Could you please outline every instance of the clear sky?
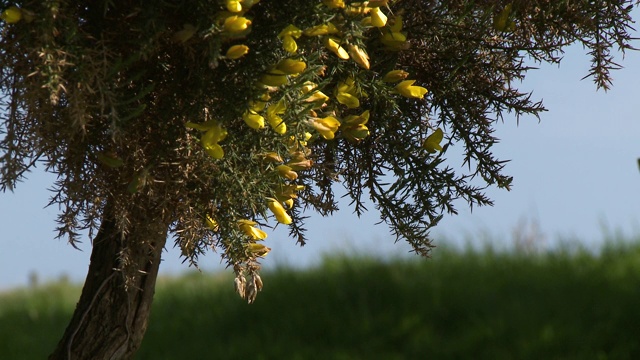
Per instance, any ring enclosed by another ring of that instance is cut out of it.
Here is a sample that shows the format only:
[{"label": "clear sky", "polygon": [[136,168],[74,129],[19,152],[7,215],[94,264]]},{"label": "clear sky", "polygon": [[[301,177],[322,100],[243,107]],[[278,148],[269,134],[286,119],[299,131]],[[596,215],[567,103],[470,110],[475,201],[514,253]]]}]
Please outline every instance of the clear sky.
[{"label": "clear sky", "polygon": [[[513,117],[497,124],[497,136],[502,140],[494,149],[499,158],[511,160],[505,172],[515,177],[512,192],[492,188],[487,192],[495,202],[495,207],[474,208],[472,214],[463,202],[458,203],[459,216],[446,216],[432,233],[438,244],[477,244],[491,240],[503,246],[513,243],[513,229],[526,230],[536,224],[541,247],[552,247],[567,239],[577,240],[589,247],[597,248],[607,234],[616,231],[629,235],[640,235],[640,174],[636,160],[640,155],[640,53],[627,53],[625,60],[619,59],[626,68],[614,73],[614,88],[608,92],[597,91],[590,79],[580,80],[588,71],[588,58],[580,47],[572,47],[567,53],[561,67],[542,65],[541,69],[530,72],[521,89],[534,90],[534,99],[542,99],[549,111],[543,114],[540,122],[534,117],[523,118],[518,125]],[[12,193],[0,193],[0,289],[27,284],[30,272],[36,273],[41,280],[55,279],[65,274],[75,281],[82,281],[88,268],[90,251],[88,238],[81,247],[84,251],[75,250],[63,240],[54,240],[57,207],[44,208],[51,194],[47,190],[55,177],[38,169]],[[410,248],[404,243],[395,244],[385,225],[373,226],[378,218],[374,209],[360,220],[354,216],[345,202],[341,211],[332,218],[321,218],[314,213],[308,223],[310,243],[303,248],[297,247],[282,228],[271,234],[266,243],[274,249],[262,263],[267,267],[280,264],[307,265],[318,261],[323,253],[342,250],[405,254]],[[170,245],[164,255],[161,274],[172,274],[189,268],[182,263],[177,251]],[[219,256],[213,253],[201,259],[201,267],[205,269],[222,269]]]}]

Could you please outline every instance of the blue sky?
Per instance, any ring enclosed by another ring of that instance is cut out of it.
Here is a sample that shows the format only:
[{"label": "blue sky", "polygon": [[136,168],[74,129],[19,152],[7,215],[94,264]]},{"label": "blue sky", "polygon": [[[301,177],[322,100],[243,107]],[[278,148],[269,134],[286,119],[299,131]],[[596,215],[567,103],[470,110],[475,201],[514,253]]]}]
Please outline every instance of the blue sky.
[{"label": "blue sky", "polygon": [[[590,79],[580,80],[588,71],[588,58],[580,47],[571,47],[561,66],[542,65],[541,69],[530,72],[521,89],[534,91],[533,99],[542,99],[549,111],[542,114],[540,123],[535,117],[522,118],[518,126],[514,117],[507,117],[504,123],[498,123],[496,134],[502,141],[494,148],[499,158],[511,160],[505,172],[515,177],[512,192],[492,188],[487,192],[495,202],[495,207],[474,208],[472,214],[463,202],[458,203],[459,215],[445,217],[432,234],[438,245],[482,244],[491,240],[500,247],[513,244],[514,229],[525,231],[535,225],[539,247],[553,247],[568,239],[578,241],[589,247],[597,248],[608,234],[620,232],[629,236],[640,235],[640,173],[636,161],[640,154],[640,119],[638,104],[640,100],[640,53],[628,53],[622,63],[626,68],[614,73],[614,86],[609,92],[597,91]],[[75,281],[82,281],[88,268],[90,251],[88,238],[81,247],[84,251],[76,251],[63,240],[54,240],[57,207],[44,208],[50,195],[47,190],[55,177],[37,170],[12,193],[0,193],[0,289],[27,284],[30,273],[35,272],[41,280],[55,279],[65,274]],[[266,243],[274,249],[263,263],[266,267],[282,264],[309,265],[319,261],[322,253],[340,251],[406,254],[410,247],[403,243],[395,243],[384,225],[373,226],[379,217],[371,205],[369,214],[359,220],[344,203],[342,210],[332,218],[321,218],[314,213],[308,223],[310,243],[303,248],[297,247],[281,228],[270,235]],[[161,269],[161,276],[189,269],[181,261],[178,251],[168,246]],[[201,259],[201,267],[206,270],[223,268],[218,255],[213,253]]]}]

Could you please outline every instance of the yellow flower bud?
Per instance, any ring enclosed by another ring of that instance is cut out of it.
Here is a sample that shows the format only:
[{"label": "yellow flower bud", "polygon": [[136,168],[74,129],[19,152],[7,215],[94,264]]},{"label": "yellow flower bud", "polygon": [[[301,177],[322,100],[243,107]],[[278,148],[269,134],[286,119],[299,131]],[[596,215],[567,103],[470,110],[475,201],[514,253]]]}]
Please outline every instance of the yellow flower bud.
[{"label": "yellow flower bud", "polygon": [[253,243],[249,243],[247,246],[248,250],[253,253],[257,256],[261,257],[265,257],[271,250],[272,249],[262,244]]},{"label": "yellow flower bud", "polygon": [[340,121],[333,117],[329,116],[324,118],[313,118],[308,121],[309,125],[313,127],[317,131],[318,131],[323,138],[330,140],[334,138],[335,132],[339,129],[340,125]]},{"label": "yellow flower bud", "polygon": [[251,110],[247,110],[243,115],[243,119],[248,126],[252,128],[257,130],[261,129],[265,127],[265,121],[264,117]]},{"label": "yellow flower bud", "polygon": [[242,6],[240,1],[234,0],[227,0],[226,2],[226,6],[229,11],[233,13],[237,13],[242,11]]},{"label": "yellow flower bud", "polygon": [[495,30],[503,32],[510,32],[514,30],[516,26],[515,22],[511,19],[512,4],[510,3],[505,6],[501,12],[495,15],[493,19],[493,26]]},{"label": "yellow flower bud", "polygon": [[330,99],[327,95],[320,91],[314,91],[310,96],[304,99],[305,102],[310,102],[319,103],[315,105],[321,106]]},{"label": "yellow flower bud", "polygon": [[276,68],[286,74],[298,74],[302,72],[306,69],[306,63],[302,61],[291,59],[283,59],[277,64]]},{"label": "yellow flower bud", "polygon": [[270,95],[267,93],[263,93],[258,99],[250,101],[249,104],[249,108],[255,112],[260,112],[264,110],[266,106],[267,101],[270,100]]},{"label": "yellow flower bud", "polygon": [[219,230],[219,226],[217,222],[213,219],[211,215],[206,215],[205,221],[207,226],[210,229],[215,232],[216,232]]},{"label": "yellow flower bud", "polygon": [[285,113],[286,108],[286,104],[283,99],[275,103],[270,105],[267,109],[267,119],[270,125],[276,133],[282,135],[286,133],[287,128],[285,123],[283,119],[277,115]]},{"label": "yellow flower bud", "polygon": [[264,159],[270,162],[278,163],[282,163],[283,161],[283,160],[278,153],[274,152],[269,152],[267,153],[262,155]]},{"label": "yellow flower bud", "polygon": [[408,98],[415,98],[422,99],[428,91],[425,87],[415,86],[411,85],[417,80],[404,80],[395,87],[396,91],[402,95]]},{"label": "yellow flower bud", "polygon": [[290,36],[296,39],[300,37],[302,34],[302,30],[291,24],[281,31],[278,36],[279,38],[283,38],[285,36]]},{"label": "yellow flower bud", "polygon": [[298,47],[296,42],[292,36],[287,35],[282,38],[283,44],[283,49],[288,52],[292,54],[297,52]]},{"label": "yellow flower bud", "polygon": [[401,50],[407,47],[406,37],[403,33],[397,32],[385,32],[381,38],[381,42],[388,48],[392,50]]},{"label": "yellow flower bud", "polygon": [[403,20],[401,15],[398,15],[394,17],[394,21],[392,25],[390,27],[391,32],[395,32],[398,33],[402,30],[403,26]]},{"label": "yellow flower bud", "polygon": [[232,45],[227,51],[225,56],[230,59],[234,60],[239,58],[245,55],[249,52],[249,47],[245,45]]},{"label": "yellow flower bud", "polygon": [[383,27],[386,25],[387,21],[387,16],[381,11],[379,7],[373,7],[371,11],[371,24],[375,27]]},{"label": "yellow flower bud", "polygon": [[333,24],[329,22],[330,23],[314,26],[303,31],[303,34],[307,36],[318,36],[330,34],[335,34],[339,32],[337,28]]},{"label": "yellow flower bud", "polygon": [[369,58],[366,52],[362,49],[355,45],[351,44],[348,45],[349,50],[349,54],[354,61],[363,68],[368,70],[370,67]]},{"label": "yellow flower bud", "polygon": [[438,151],[442,151],[443,147],[439,144],[443,139],[443,133],[442,129],[438,128],[435,132],[427,137],[422,146],[425,149],[430,153],[435,153]]},{"label": "yellow flower bud", "polygon": [[406,79],[408,77],[409,73],[403,70],[392,70],[385,74],[383,78],[381,79],[385,82],[394,82]]},{"label": "yellow flower bud", "polygon": [[222,159],[224,156],[224,151],[220,145],[216,143],[215,144],[211,144],[205,145],[203,146],[206,152],[215,159]]},{"label": "yellow flower bud", "polygon": [[257,224],[256,222],[249,220],[244,219],[238,221],[238,225],[241,231],[242,231],[253,240],[261,240],[266,239],[268,235],[262,230],[255,227]]},{"label": "yellow flower bud", "polygon": [[226,18],[223,26],[224,30],[228,32],[235,33],[241,32],[247,30],[251,24],[250,20],[246,18],[241,16],[234,15]]},{"label": "yellow flower bud", "polygon": [[343,124],[348,126],[362,124],[366,124],[368,121],[370,116],[370,112],[371,111],[367,110],[362,113],[363,114],[357,115],[352,115],[347,117],[343,120]]},{"label": "yellow flower bud", "polygon": [[338,57],[344,60],[345,60],[349,59],[349,55],[345,49],[338,43],[339,39],[331,37],[327,37],[324,42],[326,47],[331,51],[335,53]]},{"label": "yellow flower bud", "polygon": [[282,205],[279,201],[273,198],[267,198],[269,208],[274,215],[277,221],[285,225],[288,225],[292,223],[292,218],[288,214]]},{"label": "yellow flower bud", "polygon": [[306,81],[301,88],[302,93],[305,94],[306,94],[317,87],[317,84],[313,83],[314,82]]},{"label": "yellow flower bud", "polygon": [[349,108],[356,108],[360,106],[360,104],[359,99],[355,96],[348,93],[341,92],[337,93],[336,98],[338,101],[340,103],[347,106]]},{"label": "yellow flower bud", "polygon": [[313,160],[307,159],[305,153],[301,151],[297,151],[292,153],[292,159],[286,165],[290,167],[296,171],[301,171],[310,169],[313,164]]},{"label": "yellow flower bud", "polygon": [[357,124],[355,125],[349,126],[342,128],[342,132],[347,139],[353,142],[357,143],[369,135],[369,130],[366,125],[362,124]]},{"label": "yellow flower bud", "polygon": [[291,199],[288,199],[283,202],[285,206],[289,209],[293,208],[294,203],[294,199],[293,198],[289,198]]},{"label": "yellow flower bud", "polygon": [[274,87],[286,84],[288,80],[284,72],[278,69],[270,70],[260,78],[260,82],[265,85],[270,86],[274,86]]},{"label": "yellow flower bud", "polygon": [[280,116],[274,114],[270,114],[267,116],[267,120],[272,128],[275,132],[281,135],[283,135],[286,133],[287,129],[286,125],[284,121]]},{"label": "yellow flower bud", "polygon": [[11,6],[6,9],[0,14],[0,19],[4,21],[8,24],[13,24],[19,22],[22,18],[23,17],[21,9],[15,6]]},{"label": "yellow flower bud", "polygon": [[276,167],[276,170],[280,176],[287,179],[292,181],[297,179],[298,175],[295,171],[292,170],[292,168],[286,165],[280,165]]}]

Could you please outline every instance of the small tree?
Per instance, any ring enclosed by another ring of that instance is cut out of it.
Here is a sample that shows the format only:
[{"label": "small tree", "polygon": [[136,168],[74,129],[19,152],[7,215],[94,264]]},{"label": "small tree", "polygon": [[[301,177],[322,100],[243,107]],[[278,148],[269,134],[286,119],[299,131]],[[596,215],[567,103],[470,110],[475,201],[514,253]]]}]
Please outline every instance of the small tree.
[{"label": "small tree", "polygon": [[[514,86],[531,68],[523,60],[559,63],[564,46],[581,42],[593,60],[590,75],[601,89],[610,87],[609,71],[618,67],[610,54],[611,48],[629,49],[632,1],[451,1],[419,0],[354,2],[341,0],[243,1],[162,1],[151,4],[132,0],[25,0],[12,3],[0,1],[3,11],[0,44],[2,107],[0,154],[2,190],[12,189],[38,161],[58,176],[50,203],[60,205],[58,233],[75,246],[79,241],[79,231],[88,230],[93,246],[88,275],[74,315],[51,359],[100,359],[131,358],[140,345],[146,328],[162,251],[169,234],[192,265],[210,248],[218,249],[235,274],[236,291],[251,304],[262,287],[259,260],[269,253],[266,228],[283,223],[300,246],[306,244],[303,210],[314,210],[325,217],[337,210],[332,184],[345,185],[355,212],[364,212],[363,197],[369,196],[396,237],[410,242],[416,253],[427,256],[433,246],[427,232],[447,213],[456,213],[454,203],[460,198],[471,206],[492,204],[483,192],[489,185],[509,189],[511,178],[501,172],[505,162],[492,156],[494,124],[506,114],[538,116],[544,107]],[[444,166],[447,148],[462,146],[466,170]]]}]

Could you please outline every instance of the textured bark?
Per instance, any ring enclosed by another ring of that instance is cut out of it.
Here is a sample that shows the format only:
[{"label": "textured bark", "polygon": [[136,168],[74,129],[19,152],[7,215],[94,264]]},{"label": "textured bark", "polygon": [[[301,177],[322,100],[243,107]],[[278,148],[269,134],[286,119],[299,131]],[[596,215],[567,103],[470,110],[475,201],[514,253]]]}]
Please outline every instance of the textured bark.
[{"label": "textured bark", "polygon": [[[166,241],[168,224],[160,213],[155,214],[152,209],[143,213],[134,214],[128,219],[132,224],[130,232],[123,236],[116,226],[113,214],[106,211],[99,231],[94,240],[89,269],[80,299],[70,322],[61,340],[49,359],[90,359],[94,360],[111,359],[130,359],[140,346],[147,327],[162,250]],[[127,259],[124,272],[122,266],[123,259]],[[134,269],[134,274],[128,273],[126,269]]]}]

